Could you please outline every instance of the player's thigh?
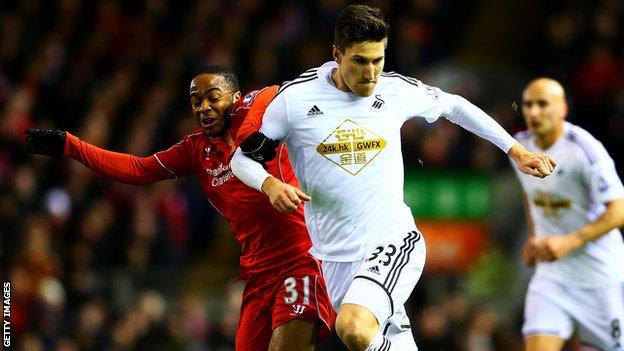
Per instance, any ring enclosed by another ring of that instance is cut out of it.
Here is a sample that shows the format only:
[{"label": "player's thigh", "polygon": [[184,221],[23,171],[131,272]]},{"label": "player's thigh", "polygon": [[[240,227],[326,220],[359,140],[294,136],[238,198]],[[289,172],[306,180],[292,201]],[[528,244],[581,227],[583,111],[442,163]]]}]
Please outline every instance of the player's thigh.
[{"label": "player's thigh", "polygon": [[524,322],[522,328],[522,333],[525,340],[534,339],[540,342],[549,343],[550,337],[564,341],[570,338],[574,330],[574,316],[576,312],[573,309],[574,301],[567,293],[565,287],[555,282],[539,279],[533,279],[530,284],[525,298],[524,317]]},{"label": "player's thigh", "polygon": [[344,297],[350,286],[354,276],[355,276],[362,262],[363,261],[347,262],[323,261],[322,266],[323,276],[327,285],[328,293],[332,304],[335,311],[339,311]]},{"label": "player's thigh", "polygon": [[247,351],[266,350],[270,342],[272,335],[272,321],[271,310],[267,303],[261,289],[254,289],[248,285],[244,291],[241,307],[240,318],[236,334],[236,351]]},{"label": "player's thigh", "polygon": [[416,229],[408,232],[388,235],[366,255],[365,259],[360,266],[342,302],[363,306],[373,313],[380,325],[402,307],[410,295],[421,275],[425,262],[426,250],[423,237]]},{"label": "player's thigh", "polygon": [[[275,330],[294,321],[304,321],[295,323],[305,325],[312,321],[319,327],[316,329],[318,338],[323,339],[330,335],[335,319],[335,312],[331,304],[327,291],[326,285],[321,272],[320,264],[311,257],[305,257],[290,270],[280,276],[272,294],[272,328]],[[291,329],[286,327],[286,331]]]},{"label": "player's thigh", "polygon": [[624,350],[624,338],[623,334],[624,324],[624,287],[620,284],[614,284],[614,285],[591,290],[582,290],[574,291],[575,299],[580,310],[578,321],[579,336],[582,344],[592,346],[599,349],[616,350]]},{"label": "player's thigh", "polygon": [[314,350],[316,340],[319,326],[319,319],[294,319],[274,329],[272,335],[269,348],[269,351],[310,351]]}]

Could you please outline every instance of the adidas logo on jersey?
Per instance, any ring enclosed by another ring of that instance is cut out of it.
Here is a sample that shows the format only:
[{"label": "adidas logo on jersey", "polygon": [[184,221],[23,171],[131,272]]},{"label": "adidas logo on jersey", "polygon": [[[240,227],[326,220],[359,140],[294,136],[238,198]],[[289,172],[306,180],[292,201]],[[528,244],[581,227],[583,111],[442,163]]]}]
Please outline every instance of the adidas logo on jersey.
[{"label": "adidas logo on jersey", "polygon": [[323,115],[323,113],[315,104],[309,111],[307,114],[308,117],[317,116]]},{"label": "adidas logo on jersey", "polygon": [[367,269],[367,271],[368,271],[375,274],[379,275],[380,274],[378,266],[373,266]]}]

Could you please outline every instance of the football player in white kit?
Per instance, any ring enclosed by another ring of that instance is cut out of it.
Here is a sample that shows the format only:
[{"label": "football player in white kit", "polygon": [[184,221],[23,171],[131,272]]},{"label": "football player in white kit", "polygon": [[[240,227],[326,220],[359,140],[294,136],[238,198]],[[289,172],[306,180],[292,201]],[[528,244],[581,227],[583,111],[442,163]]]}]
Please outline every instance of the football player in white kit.
[{"label": "football player in white kit", "polygon": [[517,174],[525,193],[530,233],[523,251],[525,261],[530,265],[537,264],[536,271],[530,282],[526,298],[523,331],[527,351],[559,351],[576,326],[582,343],[603,350],[624,350],[622,331],[624,319],[624,245],[621,234],[617,228],[624,225],[624,189],[615,169],[614,162],[600,142],[582,128],[565,121],[568,110],[563,87],[556,81],[548,78],[538,78],[529,83],[523,93],[522,110],[528,130],[517,134],[516,138],[529,150],[548,153],[558,160],[557,171],[546,179],[538,181],[519,172]]},{"label": "football player in white kit", "polygon": [[[333,55],[335,61],[307,71],[298,78],[283,85],[265,112],[260,131],[247,139],[233,157],[232,170],[245,183],[266,193],[275,207],[282,211],[292,210],[304,201],[306,221],[313,244],[312,253],[323,262],[323,270],[332,302],[337,311],[336,331],[347,347],[353,350],[417,350],[403,305],[409,297],[421,274],[425,260],[425,245],[422,235],[415,226],[414,219],[403,198],[403,168],[400,137],[400,128],[408,118],[424,118],[431,123],[443,116],[495,144],[515,160],[521,170],[537,177],[544,177],[553,171],[555,163],[547,154],[529,152],[507,133],[488,115],[461,97],[447,93],[400,74],[382,72],[388,31],[388,26],[379,10],[364,5],[352,5],[343,10],[336,22]],[[302,189],[292,187],[269,175],[258,162],[275,156],[275,141],[284,141]]]}]

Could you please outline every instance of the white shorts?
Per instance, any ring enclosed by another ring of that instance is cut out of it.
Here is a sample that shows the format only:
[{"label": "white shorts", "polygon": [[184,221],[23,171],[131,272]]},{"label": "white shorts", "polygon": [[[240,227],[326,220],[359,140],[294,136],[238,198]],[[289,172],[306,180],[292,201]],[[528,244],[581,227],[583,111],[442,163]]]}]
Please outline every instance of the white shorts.
[{"label": "white shorts", "polygon": [[341,262],[323,261],[322,267],[329,294],[334,308],[338,311],[343,303],[350,303],[360,305],[368,309],[374,314],[385,334],[397,334],[405,331],[409,331],[412,342],[410,321],[405,312],[404,305],[413,290],[423,271],[426,255],[426,248],[423,237],[415,227],[408,232],[383,237],[378,244],[371,245],[372,249],[366,253],[364,260],[353,262]]},{"label": "white shorts", "polygon": [[535,278],[530,281],[525,303],[524,323],[522,332],[525,337],[534,334],[545,334],[554,335],[566,340],[570,338],[576,326],[582,343],[603,350],[624,350],[624,339],[623,335],[624,323],[624,283],[616,284],[604,288],[594,289],[582,289],[570,287],[544,278]]}]

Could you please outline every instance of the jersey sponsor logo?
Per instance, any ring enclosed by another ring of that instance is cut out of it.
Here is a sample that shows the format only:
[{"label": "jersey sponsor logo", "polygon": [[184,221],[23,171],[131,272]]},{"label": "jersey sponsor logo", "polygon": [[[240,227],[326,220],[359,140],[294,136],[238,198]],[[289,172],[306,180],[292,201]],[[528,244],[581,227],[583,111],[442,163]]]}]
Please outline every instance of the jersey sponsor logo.
[{"label": "jersey sponsor logo", "polygon": [[231,172],[229,164],[220,163],[218,167],[214,168],[206,168],[206,173],[214,177],[212,180],[211,184],[214,188],[222,185],[229,179],[234,178],[234,174]]},{"label": "jersey sponsor logo", "polygon": [[563,198],[554,193],[539,191],[533,198],[533,203],[542,210],[544,216],[550,218],[556,219],[559,218],[563,209],[570,209],[573,200]]},{"label": "jersey sponsor logo", "polygon": [[209,160],[209,156],[211,148],[209,145],[208,147],[204,147],[204,158],[205,160]]},{"label": "jersey sponsor logo", "polygon": [[352,142],[346,142],[338,143],[322,144],[318,146],[323,150],[319,151],[324,154],[341,153],[345,152],[362,151],[368,151],[377,149],[381,149],[386,142],[382,139],[377,139],[373,140],[362,141]]},{"label": "jersey sponsor logo", "polygon": [[207,168],[206,171],[208,174],[214,177],[216,177],[225,172],[230,170],[230,166],[229,164],[225,164],[221,163],[215,168]]},{"label": "jersey sponsor logo", "polygon": [[314,117],[318,116],[323,115],[323,112],[319,109],[317,105],[315,105],[308,111],[307,116],[310,117]]},{"label": "jersey sponsor logo", "polygon": [[217,187],[222,185],[227,181],[235,177],[233,173],[233,172],[230,171],[221,176],[217,177],[214,178],[211,183],[213,187]]},{"label": "jersey sponsor logo", "polygon": [[352,175],[356,175],[367,165],[386,147],[387,143],[384,139],[367,129],[351,120],[347,119],[338,126],[322,143],[317,146],[316,151],[320,154]]},{"label": "jersey sponsor logo", "polygon": [[379,95],[375,95],[375,100],[372,105],[371,108],[374,112],[380,112],[386,109],[385,101],[382,98],[381,100],[381,95],[377,94]]}]

